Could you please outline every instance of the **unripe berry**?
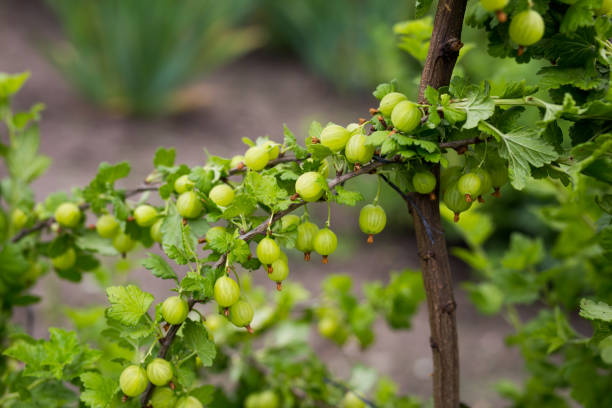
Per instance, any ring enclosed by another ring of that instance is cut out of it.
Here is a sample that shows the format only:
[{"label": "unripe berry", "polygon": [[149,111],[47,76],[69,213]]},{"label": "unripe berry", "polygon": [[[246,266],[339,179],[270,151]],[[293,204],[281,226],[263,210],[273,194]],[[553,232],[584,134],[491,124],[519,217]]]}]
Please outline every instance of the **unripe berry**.
[{"label": "unripe berry", "polygon": [[350,391],[346,393],[340,405],[341,408],[366,408],[366,404],[358,397],[352,392]]},{"label": "unripe berry", "polygon": [[258,408],[276,408],[280,407],[280,403],[279,399],[277,395],[273,390],[267,390],[260,393],[258,399]]},{"label": "unripe berry", "polygon": [[287,261],[280,258],[272,263],[272,272],[268,274],[269,279],[277,283],[277,288],[279,291],[283,288],[281,282],[287,278],[289,274],[289,269]]},{"label": "unripe berry", "polygon": [[235,196],[234,190],[230,186],[226,184],[219,184],[211,189],[209,193],[209,198],[218,206],[222,207],[226,207],[230,205],[233,201]]},{"label": "unripe berry", "polygon": [[319,200],[323,194],[325,181],[320,173],[311,171],[300,175],[295,184],[296,193],[305,201],[312,202]]},{"label": "unripe berry", "polygon": [[274,240],[268,237],[264,237],[259,243],[256,250],[257,256],[261,263],[265,265],[270,265],[279,258],[281,252],[279,247]]},{"label": "unripe berry", "polygon": [[162,303],[161,312],[163,318],[166,322],[174,325],[182,323],[186,319],[189,312],[189,307],[187,302],[179,296],[170,296]]},{"label": "unripe berry", "polygon": [[203,207],[202,203],[195,192],[191,191],[188,191],[181,194],[178,198],[176,203],[176,207],[179,214],[184,218],[194,218],[198,217],[202,213]]},{"label": "unripe berry", "polygon": [[150,235],[154,242],[161,243],[163,239],[163,235],[161,229],[164,220],[162,219],[158,219],[151,227],[150,231]]},{"label": "unripe berry", "polygon": [[267,151],[269,160],[272,160],[277,159],[280,153],[280,146],[279,144],[272,141],[267,141],[263,143],[263,145]]},{"label": "unripe berry", "polygon": [[257,171],[264,169],[267,165],[269,161],[269,156],[267,150],[264,146],[255,146],[248,149],[244,157],[244,162],[248,168]]},{"label": "unripe berry", "polygon": [[347,143],[345,149],[345,155],[348,161],[352,163],[357,163],[364,164],[369,162],[372,158],[374,153],[375,147],[373,146],[366,145],[367,139],[365,135],[359,133],[352,136]]},{"label": "unripe berry", "polygon": [[489,173],[491,177],[491,181],[492,185],[495,190],[493,194],[494,196],[499,197],[500,195],[500,188],[507,183],[508,179],[508,169],[504,164],[497,165],[497,164],[489,168]]},{"label": "unripe berry", "polygon": [[174,189],[176,193],[181,194],[185,192],[193,190],[194,186],[194,182],[189,179],[189,175],[183,175],[176,179],[176,180],[174,184]]},{"label": "unripe berry", "polygon": [[480,3],[483,8],[487,11],[492,12],[503,9],[509,2],[509,0],[480,0]]},{"label": "unripe berry", "polygon": [[379,106],[379,111],[385,116],[390,116],[395,106],[400,102],[407,100],[407,96],[401,93],[395,92],[391,92],[384,96],[381,100]]},{"label": "unripe berry", "polygon": [[72,228],[76,227],[79,223],[81,219],[81,212],[79,208],[76,204],[69,202],[65,202],[58,207],[55,211],[54,215],[56,220],[61,226],[65,227]]},{"label": "unripe berry", "polygon": [[129,235],[123,232],[119,232],[113,239],[112,243],[114,248],[120,253],[124,254],[130,251],[135,248],[136,242]]},{"label": "unripe berry", "polygon": [[367,242],[372,244],[373,240],[373,235],[380,233],[384,228],[386,224],[386,214],[384,210],[381,206],[377,205],[368,204],[361,209],[359,217],[359,225],[362,232],[369,235]]},{"label": "unripe berry", "polygon": [[156,387],[151,397],[150,402],[153,408],[174,408],[177,400],[175,393],[170,388],[166,387]]},{"label": "unripe berry", "polygon": [[609,16],[612,15],[612,0],[602,0],[602,3],[601,7],[595,12],[599,15],[605,15]]},{"label": "unripe berry", "polygon": [[237,168],[239,165],[244,164],[244,156],[242,155],[237,155],[233,156],[230,162],[230,168],[233,169]]},{"label": "unripe berry", "polygon": [[421,113],[416,104],[407,100],[398,103],[393,109],[391,116],[391,120],[395,128],[403,132],[410,132],[415,129],[420,125],[421,117]]},{"label": "unripe berry", "polygon": [[457,185],[459,192],[464,195],[467,202],[472,202],[473,198],[477,197],[480,191],[481,187],[481,181],[479,176],[472,172],[464,175],[459,178]]},{"label": "unripe berry", "polygon": [[359,133],[363,133],[363,126],[362,126],[357,123],[351,123],[347,125],[346,128],[352,135]]},{"label": "unripe berry", "polygon": [[157,386],[164,386],[172,379],[173,375],[173,369],[171,363],[164,359],[160,358],[156,358],[147,365],[146,371],[147,375],[150,382]]},{"label": "unripe berry", "polygon": [[15,230],[19,230],[23,228],[27,224],[28,218],[24,211],[18,208],[17,208],[12,211],[11,216],[11,222]]},{"label": "unripe berry", "polygon": [[459,221],[459,214],[464,211],[468,210],[471,206],[471,202],[467,202],[463,194],[459,191],[456,183],[448,186],[448,187],[444,193],[443,201],[448,208],[455,213],[454,219],[455,223]]},{"label": "unripe berry", "polygon": [[99,235],[104,238],[113,238],[119,231],[120,226],[118,221],[113,215],[109,214],[103,214],[97,221],[96,226],[96,230]]},{"label": "unripe berry", "polygon": [[420,171],[415,173],[412,179],[412,183],[415,190],[417,192],[420,194],[430,194],[435,189],[436,183],[436,178],[431,172],[427,171]]},{"label": "unripe berry", "polygon": [[52,264],[56,270],[66,270],[71,268],[75,265],[76,261],[76,253],[74,248],[70,248],[62,254],[51,259]]},{"label": "unripe berry", "polygon": [[225,319],[217,314],[212,314],[207,316],[205,322],[204,320],[204,324],[206,327],[210,332],[214,332],[220,328],[226,321]]},{"label": "unripe berry", "polygon": [[315,235],[320,231],[316,224],[307,221],[298,226],[297,233],[297,237],[295,247],[300,251],[304,253],[306,261],[310,260],[310,253],[314,248],[313,244]]},{"label": "unripe berry", "polygon": [[218,278],[214,286],[214,296],[217,303],[222,307],[229,307],[238,301],[240,294],[240,289],[237,283],[232,279],[226,276],[221,276],[223,277]]},{"label": "unripe berry", "polygon": [[335,251],[337,247],[337,237],[333,231],[326,227],[320,230],[319,231],[314,238],[313,245],[313,249],[323,257],[322,263],[326,264],[328,262],[327,257]]},{"label": "unripe berry", "polygon": [[509,34],[511,39],[518,44],[522,46],[528,46],[536,43],[542,38],[545,30],[545,24],[540,14],[532,9],[528,9],[516,14],[512,19],[509,29]]},{"label": "unripe berry", "polygon": [[203,406],[200,401],[196,398],[192,396],[188,396],[186,397],[182,397],[177,403],[175,407],[176,408],[203,408]]},{"label": "unripe berry", "polygon": [[147,387],[148,381],[145,370],[143,368],[136,365],[130,365],[124,369],[120,376],[120,387],[122,391],[126,396],[131,397],[135,397],[143,393]]},{"label": "unripe berry", "polygon": [[345,146],[351,136],[351,132],[341,126],[334,124],[328,124],[322,131],[320,135],[320,141],[322,145],[327,147],[334,152],[340,152]]},{"label": "unripe berry", "polygon": [[300,224],[300,217],[294,214],[288,214],[281,218],[281,231],[287,231]]},{"label": "unripe berry", "polygon": [[480,189],[478,193],[478,198],[479,202],[485,202],[482,196],[488,192],[492,189],[492,182],[490,174],[488,171],[482,168],[478,168],[473,171],[474,175],[475,174],[480,178],[481,184]]},{"label": "unripe berry", "polygon": [[318,323],[318,330],[320,335],[327,338],[333,338],[333,337],[337,330],[339,325],[338,321],[336,318],[329,316],[324,316]]},{"label": "unripe berry", "polygon": [[261,408],[259,401],[259,394],[255,393],[248,395],[244,403],[244,408]]},{"label": "unripe berry", "polygon": [[254,315],[253,309],[249,303],[243,300],[239,300],[230,307],[230,319],[233,324],[238,327],[246,327],[250,332],[250,324],[253,319]]},{"label": "unripe berry", "polygon": [[149,205],[143,204],[145,205],[139,205],[134,211],[134,219],[137,224],[142,227],[150,227],[156,222],[158,214],[156,209]]}]

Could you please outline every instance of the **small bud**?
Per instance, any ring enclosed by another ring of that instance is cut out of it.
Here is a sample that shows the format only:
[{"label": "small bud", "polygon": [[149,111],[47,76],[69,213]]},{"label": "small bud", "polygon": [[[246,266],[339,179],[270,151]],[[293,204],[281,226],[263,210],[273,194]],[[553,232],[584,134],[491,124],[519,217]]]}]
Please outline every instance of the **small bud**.
[{"label": "small bud", "polygon": [[313,136],[311,139],[311,143],[314,144],[318,144],[320,143],[320,139],[316,137]]},{"label": "small bud", "polygon": [[494,191],[491,195],[497,198],[500,198],[501,196],[500,189],[499,187],[495,187]]},{"label": "small bud", "polygon": [[131,215],[127,217],[127,222],[133,222],[135,220],[133,216]]},{"label": "small bud", "polygon": [[469,194],[465,194],[465,198],[466,202],[470,203],[471,202],[473,201],[471,195]]},{"label": "small bud", "polygon": [[277,291],[282,291],[282,282],[277,282],[277,287],[276,285]]},{"label": "small bud", "polygon": [[309,260],[310,262],[310,252],[306,252],[305,254],[304,252],[304,260],[308,262]]},{"label": "small bud", "polygon": [[225,308],[224,309],[224,315],[227,317],[229,317],[229,308],[227,307]]},{"label": "small bud", "polygon": [[481,196],[483,195],[479,195],[478,198],[478,202],[480,203],[484,203],[485,201],[483,197]]},{"label": "small bud", "polygon": [[324,264],[328,264],[328,257],[327,255],[323,255],[322,258],[322,263]]},{"label": "small bud", "polygon": [[429,195],[430,201],[435,201],[437,197],[435,193],[436,192],[431,192]]},{"label": "small bud", "polygon": [[273,268],[271,264],[269,265],[267,265],[267,270],[268,274],[271,274],[273,272]]},{"label": "small bud", "polygon": [[205,237],[202,237],[198,239],[198,243],[201,244],[206,243],[207,241]]},{"label": "small bud", "polygon": [[245,327],[248,333],[253,334],[254,332],[254,331],[250,325],[248,325]]},{"label": "small bud", "polygon": [[369,111],[370,115],[372,115],[373,116],[379,112],[379,110],[375,108],[370,108]]},{"label": "small bud", "polygon": [[525,49],[524,46],[520,45],[518,48],[517,52],[517,56],[519,56],[519,57],[523,55]]},{"label": "small bud", "polygon": [[186,226],[187,224],[187,219],[185,218],[183,218],[182,222],[183,226]]},{"label": "small bud", "polygon": [[358,118],[358,124],[361,125],[367,121],[365,118]]},{"label": "small bud", "polygon": [[294,201],[298,200],[299,196],[300,195],[296,193],[294,194],[290,197],[291,202],[292,201]]},{"label": "small bud", "polygon": [[500,23],[505,23],[507,20],[507,14],[502,10],[498,10],[495,12],[497,18]]},{"label": "small bud", "polygon": [[374,238],[372,234],[369,234],[367,239],[367,243],[369,244],[373,244],[374,242]]},{"label": "small bud", "polygon": [[242,170],[245,166],[246,165],[242,162],[241,162],[237,165],[236,169],[238,170]]},{"label": "small bud", "polygon": [[459,213],[455,212],[454,217],[454,221],[456,224],[459,220]]}]

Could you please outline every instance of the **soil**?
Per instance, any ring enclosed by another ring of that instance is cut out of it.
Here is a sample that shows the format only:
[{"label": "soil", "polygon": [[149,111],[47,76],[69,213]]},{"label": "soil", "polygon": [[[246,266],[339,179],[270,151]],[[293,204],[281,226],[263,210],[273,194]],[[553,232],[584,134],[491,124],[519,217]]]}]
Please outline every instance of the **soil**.
[{"label": "soil", "polygon": [[[302,136],[309,121],[315,118],[324,124],[331,119],[346,124],[365,114],[373,101],[370,96],[339,94],[324,81],[306,70],[297,61],[261,53],[248,56],[223,68],[202,81],[195,90],[207,104],[195,112],[167,118],[143,120],[124,118],[92,106],[58,73],[43,54],[50,41],[60,37],[53,18],[38,1],[4,0],[0,6],[0,70],[11,73],[29,70],[33,75],[16,102],[22,108],[42,100],[47,105],[41,125],[41,151],[54,159],[47,173],[33,184],[37,198],[42,199],[50,192],[86,184],[96,172],[99,162],[130,161],[133,171],[124,186],[134,186],[148,174],[154,152],[158,146],[176,147],[178,160],[190,165],[203,164],[206,157],[202,147],[215,154],[229,156],[246,148],[239,139],[244,136],[255,137],[267,134],[281,141],[283,123]],[[455,260],[458,323],[461,355],[462,400],[473,408],[498,407],[503,405],[491,386],[502,378],[521,379],[522,362],[516,349],[505,349],[503,338],[511,332],[509,325],[499,317],[484,317],[477,313],[460,287],[460,281],[468,276],[465,266]],[[362,362],[393,378],[406,393],[427,396],[431,391],[430,374],[432,369],[428,333],[427,311],[424,304],[414,320],[412,330],[392,332],[382,320],[376,323],[377,343],[364,352],[354,343],[341,350],[312,332],[312,344],[339,378],[347,378],[351,364]],[[352,256],[340,256],[324,268],[313,262],[306,264],[293,257],[291,279],[300,282],[316,297],[320,292],[320,282],[329,272],[352,274],[356,287],[371,279],[387,280],[387,271],[419,266],[413,236],[383,233],[374,245],[366,247],[362,240],[345,240],[355,250]],[[68,325],[58,305],[83,306],[105,303],[103,293],[93,279],[86,279],[80,284],[65,283],[49,275],[34,290],[44,296],[44,301],[32,309],[34,318],[33,335],[46,337],[48,325]],[[142,267],[137,269],[128,277],[158,297],[167,295],[168,283],[152,278]],[[362,237],[356,229],[355,212],[337,221],[342,235]],[[14,320],[22,324],[27,321],[25,310],[19,310]],[[256,280],[269,286],[269,282],[260,275]]]}]

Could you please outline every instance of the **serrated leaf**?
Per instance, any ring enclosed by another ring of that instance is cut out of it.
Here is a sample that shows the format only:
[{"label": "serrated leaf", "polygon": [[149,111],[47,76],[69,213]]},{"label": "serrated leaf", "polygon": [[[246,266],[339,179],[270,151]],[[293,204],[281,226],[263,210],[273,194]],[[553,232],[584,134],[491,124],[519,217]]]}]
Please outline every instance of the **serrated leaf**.
[{"label": "serrated leaf", "polygon": [[351,206],[355,206],[356,204],[364,199],[363,195],[357,191],[350,191],[341,186],[336,186],[334,190],[338,193],[330,195],[331,200],[339,204]]},{"label": "serrated leaf", "polygon": [[394,92],[396,89],[396,84],[397,84],[396,80],[393,80],[389,83],[384,83],[377,85],[376,89],[373,92],[373,96],[379,100],[389,93]]},{"label": "serrated leaf", "polygon": [[591,320],[601,320],[607,322],[612,322],[612,306],[609,305],[603,302],[596,302],[592,300],[588,299],[582,299],[580,303],[580,310],[579,314],[584,318]]},{"label": "serrated leaf", "polygon": [[116,286],[107,288],[106,293],[111,306],[107,310],[107,315],[111,318],[116,320],[127,326],[133,326],[137,324],[140,319],[148,310],[154,299],[152,295],[143,291],[135,285],[130,285],[126,286]]},{"label": "serrated leaf", "polygon": [[80,378],[85,389],[81,394],[80,398],[83,403],[92,408],[109,408],[115,405],[114,397],[119,387],[117,379],[112,377],[102,375],[95,372],[88,372],[81,374]]},{"label": "serrated leaf", "polygon": [[174,164],[176,153],[174,148],[167,149],[160,147],[156,150],[153,161],[154,167],[161,167],[159,166],[168,167],[172,167]]},{"label": "serrated leaf", "polygon": [[199,400],[205,406],[213,402],[216,388],[212,385],[205,385],[192,389],[188,394]]},{"label": "serrated leaf", "polygon": [[370,135],[366,137],[366,145],[370,146],[374,146],[377,147],[382,145],[384,141],[388,138],[390,132],[385,130],[380,130],[374,132]]},{"label": "serrated leaf", "polygon": [[169,264],[162,257],[158,255],[153,253],[148,253],[149,257],[142,260],[141,265],[151,272],[156,277],[163,279],[175,279],[178,283],[178,278],[175,272]]},{"label": "serrated leaf", "polygon": [[284,132],[284,145],[286,149],[294,152],[295,156],[299,159],[303,159],[307,157],[308,153],[306,149],[298,144],[296,139],[292,131],[285,125],[283,126]]},{"label": "serrated leaf", "polygon": [[465,129],[471,129],[477,127],[479,122],[487,119],[493,115],[495,108],[495,103],[489,96],[479,92],[473,92],[468,96],[467,101],[461,103],[460,106],[466,113],[466,120],[462,128]]},{"label": "serrated leaf", "polygon": [[195,322],[191,320],[187,320],[183,325],[182,329],[183,333],[184,344],[193,351],[197,353],[205,367],[209,367],[212,366],[216,353],[216,346],[210,339],[209,341],[206,328],[200,323]]}]

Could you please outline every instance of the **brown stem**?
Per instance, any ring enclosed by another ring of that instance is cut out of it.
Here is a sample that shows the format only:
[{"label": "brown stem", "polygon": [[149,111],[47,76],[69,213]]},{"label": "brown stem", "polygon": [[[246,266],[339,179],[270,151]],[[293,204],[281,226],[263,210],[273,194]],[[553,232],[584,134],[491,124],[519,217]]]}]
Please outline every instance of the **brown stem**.
[{"label": "brown stem", "polygon": [[[460,404],[459,391],[459,358],[455,311],[456,307],[453,291],[453,285],[447,248],[439,211],[439,199],[431,200],[427,195],[415,195],[414,199],[415,205],[410,208],[413,215],[421,268],[427,296],[431,336],[430,341],[434,362],[433,385],[434,407],[439,408],[458,408]],[[442,0],[438,4],[431,41],[419,88],[419,103],[425,103],[424,92],[428,86],[435,88],[448,85],[462,44],[460,39],[467,0]],[[439,185],[440,169],[437,165],[433,170]],[[435,196],[439,197],[439,190]]]}]

